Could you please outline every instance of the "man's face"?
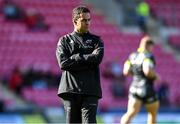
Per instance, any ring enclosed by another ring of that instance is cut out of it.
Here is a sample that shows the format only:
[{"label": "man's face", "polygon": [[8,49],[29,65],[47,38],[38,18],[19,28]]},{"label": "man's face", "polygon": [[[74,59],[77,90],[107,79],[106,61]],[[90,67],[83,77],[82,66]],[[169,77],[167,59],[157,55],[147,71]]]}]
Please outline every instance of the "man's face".
[{"label": "man's face", "polygon": [[154,46],[155,45],[150,44],[152,45],[149,45],[147,49],[149,52],[153,52]]},{"label": "man's face", "polygon": [[81,13],[80,16],[81,17],[77,19],[76,22],[74,22],[75,29],[80,32],[82,33],[86,33],[89,29],[90,21],[91,17],[90,19],[90,13]]}]

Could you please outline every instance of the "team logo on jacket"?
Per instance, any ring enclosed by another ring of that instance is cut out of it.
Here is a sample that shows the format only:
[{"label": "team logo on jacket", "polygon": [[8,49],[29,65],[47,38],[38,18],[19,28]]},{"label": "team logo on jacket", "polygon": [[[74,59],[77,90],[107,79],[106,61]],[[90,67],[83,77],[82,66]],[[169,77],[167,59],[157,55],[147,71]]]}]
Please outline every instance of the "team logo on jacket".
[{"label": "team logo on jacket", "polygon": [[89,39],[85,41],[87,44],[91,44],[93,42],[91,41],[93,40]]}]

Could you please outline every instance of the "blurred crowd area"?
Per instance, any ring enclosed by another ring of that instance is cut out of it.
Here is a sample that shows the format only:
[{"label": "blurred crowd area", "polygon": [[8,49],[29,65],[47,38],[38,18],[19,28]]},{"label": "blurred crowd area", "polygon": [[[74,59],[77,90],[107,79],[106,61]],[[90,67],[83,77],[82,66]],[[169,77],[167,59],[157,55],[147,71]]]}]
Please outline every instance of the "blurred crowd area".
[{"label": "blurred crowd area", "polygon": [[[178,87],[180,79],[179,75],[180,73],[179,51],[180,45],[180,20],[179,16],[180,4],[180,0],[114,0],[106,3],[101,1],[73,0],[64,1],[54,0],[45,0],[41,1],[35,0],[0,0],[0,87],[0,122],[8,122],[4,118],[3,114],[15,113],[23,113],[25,119],[27,115],[31,122],[35,118],[41,122],[59,122],[59,119],[64,120],[62,103],[58,97],[57,92],[61,75],[61,71],[57,63],[55,55],[56,45],[60,36],[69,32],[73,31],[71,15],[72,9],[76,6],[82,4],[89,6],[92,12],[92,16],[91,31],[96,34],[101,36],[105,45],[105,53],[103,61],[100,66],[101,68],[101,83],[104,97],[100,100],[98,113],[102,113],[116,111],[122,112],[127,105],[128,89],[131,79],[123,76],[122,71],[124,62],[127,58],[129,54],[137,49],[141,37],[146,34],[152,36],[156,42],[155,51],[154,53],[157,60],[157,70],[162,79],[155,85],[161,102],[161,109],[167,108],[179,110],[180,100],[180,93]],[[17,118],[13,114],[11,118]],[[34,113],[35,117],[30,116]]]},{"label": "blurred crowd area", "polygon": [[18,4],[18,2],[11,0],[5,0],[1,2],[1,9],[2,7],[1,11],[3,14],[6,20],[10,21],[14,21],[24,23],[27,27],[30,30],[34,31],[39,30],[44,31],[48,30],[49,26],[44,22],[44,17],[39,11],[34,8],[28,8],[22,7],[22,6]]},{"label": "blurred crowd area", "polygon": [[28,69],[30,70],[23,71],[21,70],[17,67],[15,67],[12,72],[9,76],[10,77],[4,78],[3,82],[5,86],[6,84],[8,88],[18,95],[22,95],[22,89],[25,87],[31,87],[35,89],[46,89],[52,87],[58,87],[61,74],[56,75],[51,73],[52,72],[44,72],[39,70],[35,70],[31,68]]}]

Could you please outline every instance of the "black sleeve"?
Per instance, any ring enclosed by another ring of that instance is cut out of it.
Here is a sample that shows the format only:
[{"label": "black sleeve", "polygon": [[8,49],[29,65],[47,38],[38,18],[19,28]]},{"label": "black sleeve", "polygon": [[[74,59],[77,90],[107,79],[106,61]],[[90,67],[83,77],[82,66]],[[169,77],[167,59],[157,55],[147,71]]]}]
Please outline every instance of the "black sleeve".
[{"label": "black sleeve", "polygon": [[104,55],[104,45],[101,39],[100,38],[95,48],[97,50],[96,53],[92,54],[88,54],[82,55],[84,60],[86,61],[86,63],[98,65],[100,64]]},{"label": "black sleeve", "polygon": [[[88,64],[86,64],[86,65],[82,63],[84,61],[81,59],[84,59],[80,57],[80,54],[76,54],[71,56],[69,51],[66,45],[65,46],[66,38],[63,37],[62,39],[61,37],[57,45],[56,54],[57,60],[59,65],[62,70],[83,70],[88,69],[90,68]],[[75,56],[77,57],[74,57]]]}]

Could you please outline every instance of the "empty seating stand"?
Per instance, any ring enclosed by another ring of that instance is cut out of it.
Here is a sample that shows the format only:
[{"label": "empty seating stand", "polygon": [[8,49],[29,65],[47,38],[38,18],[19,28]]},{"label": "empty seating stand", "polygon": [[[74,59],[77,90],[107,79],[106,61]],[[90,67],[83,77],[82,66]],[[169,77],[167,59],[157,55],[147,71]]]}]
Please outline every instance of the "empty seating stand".
[{"label": "empty seating stand", "polygon": [[180,8],[180,1],[178,0],[146,0],[149,4],[154,13],[157,17],[158,18],[166,25],[170,27],[176,27],[180,28],[179,12]]},{"label": "empty seating stand", "polygon": [[174,46],[180,48],[180,34],[175,34],[177,35],[171,35],[169,38],[169,43]]}]

